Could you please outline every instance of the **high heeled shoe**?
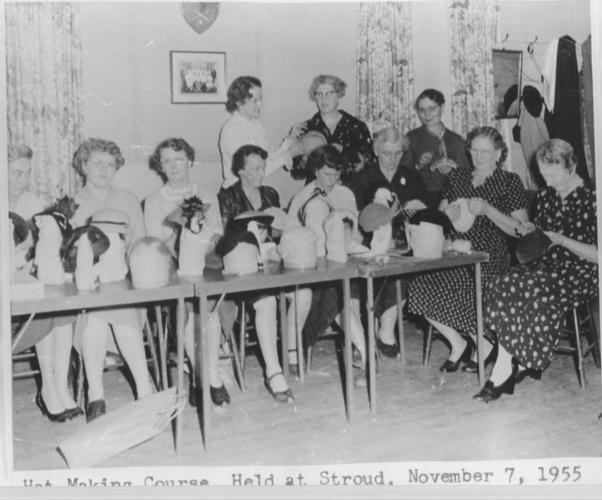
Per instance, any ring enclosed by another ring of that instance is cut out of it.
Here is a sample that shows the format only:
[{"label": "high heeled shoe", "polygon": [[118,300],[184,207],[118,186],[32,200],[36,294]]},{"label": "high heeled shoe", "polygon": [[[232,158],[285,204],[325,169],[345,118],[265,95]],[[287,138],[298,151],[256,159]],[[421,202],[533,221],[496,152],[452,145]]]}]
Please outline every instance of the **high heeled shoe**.
[{"label": "high heeled shoe", "polygon": [[221,406],[225,404],[230,404],[230,397],[223,383],[220,387],[216,387],[210,386],[210,394],[213,404],[217,406]]},{"label": "high heeled shoe", "polygon": [[472,353],[472,346],[470,341],[467,341],[467,344],[464,350],[460,356],[456,361],[452,361],[447,359],[441,366],[439,371],[449,373],[457,371],[461,363],[465,363],[471,359]]},{"label": "high heeled shoe", "polygon": [[[462,368],[462,372],[473,373],[478,373],[478,361],[473,361],[471,356],[471,358],[467,360]],[[497,344],[495,344],[489,353],[486,357],[484,361],[484,367],[486,367],[490,364],[494,362],[497,357]]]},{"label": "high heeled shoe", "polygon": [[377,348],[383,356],[391,358],[396,358],[400,352],[399,347],[397,343],[391,344],[384,343],[377,335],[376,340],[376,344]]},{"label": "high heeled shoe", "polygon": [[50,412],[47,407],[43,399],[41,392],[38,392],[35,399],[36,404],[39,408],[43,415],[49,419],[52,422],[64,423],[65,421],[69,419],[67,410],[55,414]]},{"label": "high heeled shoe", "polygon": [[100,399],[89,402],[86,406],[86,422],[88,423],[101,416],[106,413],[106,404],[104,399]]},{"label": "high heeled shoe", "polygon": [[473,399],[487,403],[491,401],[499,399],[502,394],[513,395],[516,381],[516,366],[514,366],[511,374],[503,383],[496,387],[491,380],[487,380],[483,388],[478,393],[473,396]]},{"label": "high heeled shoe", "polygon": [[283,391],[274,391],[271,386],[271,382],[273,378],[279,375],[284,376],[282,371],[280,371],[275,373],[268,377],[264,375],[264,384],[266,388],[275,400],[279,402],[284,403],[294,402],[295,399],[290,388]]}]

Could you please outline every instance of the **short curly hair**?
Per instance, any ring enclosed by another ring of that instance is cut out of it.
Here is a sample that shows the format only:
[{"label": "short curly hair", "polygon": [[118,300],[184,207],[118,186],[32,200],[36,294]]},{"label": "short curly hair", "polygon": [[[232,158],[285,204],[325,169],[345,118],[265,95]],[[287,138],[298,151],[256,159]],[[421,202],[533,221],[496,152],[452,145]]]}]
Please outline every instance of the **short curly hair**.
[{"label": "short curly hair", "polygon": [[250,90],[255,87],[261,88],[262,86],[261,82],[258,78],[251,76],[241,76],[232,81],[227,91],[227,95],[226,110],[232,114],[237,109],[240,104],[244,104],[245,101],[252,97],[250,93]]},{"label": "short curly hair", "polygon": [[107,153],[114,157],[116,162],[116,169],[118,169],[124,165],[125,161],[120,149],[115,142],[108,140],[97,138],[89,138],[82,142],[75,153],[72,160],[72,167],[85,179],[85,173],[83,169],[84,164],[88,161],[93,152],[98,152]]},{"label": "short curly hair", "polygon": [[308,91],[308,95],[310,100],[315,101],[315,93],[317,89],[320,85],[327,84],[331,85],[340,97],[344,97],[347,84],[343,80],[336,76],[330,75],[321,74],[314,78]]},{"label": "short curly hair", "polygon": [[577,166],[577,157],[571,144],[564,140],[557,138],[553,138],[541,144],[536,152],[536,156],[537,164],[540,165],[543,163],[554,164],[559,164],[569,171],[573,168]]},{"label": "short curly hair", "polygon": [[495,150],[501,152],[497,165],[502,165],[505,161],[508,155],[508,148],[503,138],[498,130],[492,127],[486,126],[480,126],[472,129],[467,135],[468,152],[470,153],[471,144],[473,140],[479,137],[489,138]]},{"label": "short curly hair", "polygon": [[161,163],[161,152],[165,149],[172,149],[175,151],[184,151],[189,161],[194,161],[195,157],[195,150],[187,141],[181,138],[168,138],[158,144],[149,158],[149,168],[157,173],[165,184],[167,181],[167,177],[164,172]]},{"label": "short curly hair", "polygon": [[235,176],[240,178],[240,173],[244,168],[246,163],[246,159],[253,154],[257,155],[264,160],[266,160],[268,156],[268,152],[262,148],[258,146],[249,144],[241,146],[233,155],[231,168],[232,172]]},{"label": "short curly hair", "polygon": [[418,104],[422,99],[427,98],[433,101],[439,105],[445,104],[445,98],[442,92],[435,89],[429,88],[422,91],[416,99],[414,105],[415,109],[418,110]]}]

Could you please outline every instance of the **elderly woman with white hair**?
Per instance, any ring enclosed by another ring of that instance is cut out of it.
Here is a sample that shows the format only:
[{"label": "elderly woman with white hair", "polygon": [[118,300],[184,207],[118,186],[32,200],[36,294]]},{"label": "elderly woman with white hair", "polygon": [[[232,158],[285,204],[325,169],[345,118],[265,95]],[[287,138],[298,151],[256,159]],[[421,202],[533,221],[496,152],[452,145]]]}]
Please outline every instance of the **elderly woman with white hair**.
[{"label": "elderly woman with white hair", "polygon": [[[405,139],[403,135],[397,128],[390,126],[376,133],[374,137],[374,150],[376,157],[376,162],[357,173],[351,182],[350,187],[354,193],[360,211],[367,205],[375,201],[375,195],[379,189],[383,188],[389,191],[396,197],[406,214],[416,210],[426,208],[428,201],[428,196],[426,188],[421,176],[416,170],[408,168],[399,163],[405,149]],[[377,345],[382,354],[388,357],[396,357],[400,349],[395,340],[394,329],[397,319],[395,284],[393,280],[385,279],[377,283],[378,291],[375,302],[375,315],[381,319],[377,337]],[[392,221],[392,237],[402,244],[405,239],[403,214],[399,213]],[[372,233],[366,235],[364,243],[369,244]],[[402,281],[404,295],[407,281]]]},{"label": "elderly woman with white hair", "polygon": [[346,83],[337,76],[320,74],[314,78],[308,92],[309,98],[317,104],[318,112],[304,124],[307,131],[315,130],[323,134],[326,138],[329,144],[334,145],[343,155],[349,164],[357,171],[375,159],[372,146],[372,141],[369,129],[365,123],[343,110],[339,108],[339,100],[345,96]]}]

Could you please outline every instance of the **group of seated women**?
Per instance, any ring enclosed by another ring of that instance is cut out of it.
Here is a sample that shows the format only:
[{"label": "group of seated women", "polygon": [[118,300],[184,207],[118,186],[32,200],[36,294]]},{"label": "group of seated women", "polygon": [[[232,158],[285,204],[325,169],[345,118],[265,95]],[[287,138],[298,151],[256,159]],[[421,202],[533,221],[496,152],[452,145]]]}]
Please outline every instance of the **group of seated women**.
[{"label": "group of seated women", "polygon": [[[266,176],[283,166],[307,182],[292,199],[280,226],[257,218],[254,233],[258,240],[278,239],[280,231],[298,227],[312,229],[317,241],[324,241],[324,220],[307,215],[309,203],[317,198],[333,211],[342,211],[357,220],[358,212],[373,201],[378,188],[387,188],[400,203],[404,215],[428,208],[444,213],[452,226],[447,238],[468,240],[473,250],[487,252],[490,260],[482,265],[488,362],[497,354],[490,378],[475,398],[486,402],[513,392],[515,382],[546,368],[553,355],[567,309],[597,296],[596,195],[576,173],[576,159],[571,145],[557,138],[540,145],[536,161],[547,186],[537,194],[533,221],[529,222],[526,193],[517,175],[501,168],[509,151],[498,130],[484,125],[471,130],[465,140],[441,123],[445,97],[437,90],[427,89],[416,98],[415,109],[423,125],[405,135],[392,126],[371,135],[366,124],[338,108],[346,86],[337,76],[321,75],[313,80],[308,94],[319,110],[310,120],[292,126],[279,148],[269,148],[265,131],[259,122],[262,94],[261,81],[248,75],[235,79],[228,90],[227,110],[231,113],[219,136],[224,182],[218,194],[192,182],[190,174],[196,151],[182,138],[169,138],[158,144],[148,162],[165,184],[144,200],[144,213],[136,196],[111,184],[115,173],[125,162],[117,144],[100,138],[83,141],[73,158],[73,168],[84,178],[84,186],[75,196],[78,208],[70,223],[76,227],[86,224],[97,211],[111,207],[126,214],[127,223],[120,236],[127,250],[142,235],[154,236],[164,242],[176,258],[177,231],[165,220],[185,199],[197,195],[208,207],[204,223],[210,234],[212,252],[242,215],[280,208],[279,193],[263,183]],[[447,339],[451,352],[439,370],[444,372],[477,371],[474,345],[476,321],[474,277],[470,269],[463,267],[417,275],[403,285],[409,312],[423,317]],[[113,338],[132,374],[138,399],[151,394],[140,324],[139,308],[112,308],[89,312],[80,342],[89,386],[85,411],[88,421],[106,413],[102,374],[108,340]],[[207,327],[210,388],[214,405],[231,403],[217,366],[222,331],[232,328],[238,304],[250,305],[262,356],[265,387],[275,400],[286,404],[295,400],[277,355],[276,296],[259,291],[209,304],[219,309]],[[36,403],[53,421],[64,421],[82,413],[69,393],[66,378],[73,334],[72,317],[55,315],[40,318],[42,334],[36,346],[43,381]],[[310,345],[341,313],[341,290],[331,285],[304,287],[287,295],[288,316],[289,362],[296,365],[295,330],[302,327],[305,341]],[[28,192],[31,149],[15,146],[9,155],[9,208],[27,219],[44,208],[42,201]],[[385,356],[396,357],[400,348],[395,344],[396,300],[391,281],[380,281],[374,309],[379,320],[377,346]],[[550,240],[542,256],[527,264],[511,267],[509,240],[541,230]],[[354,364],[360,382],[367,360],[359,300],[363,291],[353,283],[350,334],[355,349]],[[189,310],[185,333],[185,350],[194,370],[192,314]],[[393,218],[393,239],[404,240],[402,213]],[[352,224],[351,239],[368,245],[371,237]],[[458,201],[464,199],[473,222],[466,228],[457,222],[466,215]]]}]

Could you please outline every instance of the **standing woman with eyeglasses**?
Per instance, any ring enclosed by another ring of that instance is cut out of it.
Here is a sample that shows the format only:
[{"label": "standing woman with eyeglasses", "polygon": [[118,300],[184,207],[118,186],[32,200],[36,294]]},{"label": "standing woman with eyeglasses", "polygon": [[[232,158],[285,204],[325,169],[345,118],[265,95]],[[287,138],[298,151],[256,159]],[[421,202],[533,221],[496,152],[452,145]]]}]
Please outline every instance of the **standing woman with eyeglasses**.
[{"label": "standing woman with eyeglasses", "polygon": [[[489,253],[489,261],[482,265],[482,278],[483,288],[493,277],[507,271],[509,264],[508,236],[517,237],[516,229],[527,220],[527,202],[525,190],[518,175],[504,170],[501,166],[508,155],[508,149],[499,132],[490,126],[474,128],[467,136],[473,168],[451,170],[438,208],[447,215],[454,227],[450,235],[452,240],[469,240],[473,250]],[[417,276],[410,284],[408,292],[408,309],[410,313],[421,315],[443,335],[450,344],[451,350],[449,357],[440,367],[441,372],[456,372],[461,366],[464,372],[477,372],[477,366],[473,346],[476,335],[476,295],[473,270],[465,267],[460,267]],[[487,355],[491,354],[492,344],[487,342]]]},{"label": "standing woman with eyeglasses", "polygon": [[469,167],[466,151],[466,142],[461,136],[445,127],[442,121],[445,99],[440,91],[433,89],[425,89],[418,97],[415,102],[415,109],[422,125],[415,129],[409,131],[406,135],[409,144],[401,160],[403,167],[416,169],[420,173],[427,188],[430,207],[435,208],[439,205],[441,194],[448,176],[452,169]]},{"label": "standing woman with eyeglasses", "polygon": [[322,74],[314,78],[308,92],[310,100],[316,103],[318,111],[305,125],[307,131],[314,130],[323,134],[326,138],[328,143],[336,147],[342,154],[355,171],[359,171],[365,166],[373,164],[376,158],[373,151],[372,140],[369,129],[365,123],[339,108],[339,100],[345,95],[346,83],[336,76]]}]

